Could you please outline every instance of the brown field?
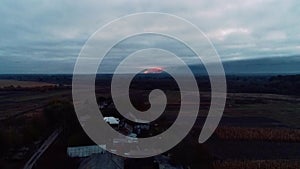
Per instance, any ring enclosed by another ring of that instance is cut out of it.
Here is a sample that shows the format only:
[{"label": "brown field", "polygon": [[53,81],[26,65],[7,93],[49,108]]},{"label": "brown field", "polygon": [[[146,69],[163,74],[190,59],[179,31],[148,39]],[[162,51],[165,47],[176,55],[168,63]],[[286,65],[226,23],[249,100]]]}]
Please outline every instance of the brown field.
[{"label": "brown field", "polygon": [[59,99],[63,99],[70,98],[71,96],[71,91],[68,89],[61,90],[57,90],[41,91],[37,89],[37,90],[14,91],[0,91],[0,120],[6,119],[10,117],[15,116],[19,114],[27,113],[39,108],[40,108],[46,105],[52,100]]},{"label": "brown field", "polygon": [[38,87],[51,86],[55,86],[55,84],[53,84],[41,82],[24,81],[12,80],[0,80],[0,88],[9,87],[13,86],[14,87],[20,87],[27,88]]},{"label": "brown field", "polygon": [[213,163],[213,168],[216,169],[281,169],[285,168],[292,169],[299,169],[300,165],[300,162],[297,160],[240,160],[242,161],[234,160],[227,160],[225,161],[217,161]]},{"label": "brown field", "polygon": [[219,127],[216,131],[217,136],[221,139],[224,140],[253,140],[274,141],[295,142],[300,142],[300,130],[298,129],[278,128],[252,128],[232,127]]}]

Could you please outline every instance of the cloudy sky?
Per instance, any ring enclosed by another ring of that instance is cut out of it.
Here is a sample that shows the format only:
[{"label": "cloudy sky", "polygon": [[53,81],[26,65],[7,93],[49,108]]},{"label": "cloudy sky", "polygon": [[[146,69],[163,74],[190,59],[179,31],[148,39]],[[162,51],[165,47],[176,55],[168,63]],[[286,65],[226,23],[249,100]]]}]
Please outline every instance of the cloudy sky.
[{"label": "cloudy sky", "polygon": [[99,28],[114,19],[130,14],[138,12],[160,12],[173,14],[186,19],[200,28],[209,38],[215,46],[223,62],[259,59],[268,64],[268,58],[276,59],[280,58],[286,60],[281,67],[289,67],[288,59],[293,63],[297,62],[300,63],[300,24],[299,20],[300,14],[300,1],[296,0],[263,0],[235,1],[229,0],[225,1],[209,0],[197,1],[192,0],[188,1],[178,0],[167,1],[157,0],[146,1],[136,0],[126,0],[120,1],[110,0],[106,1],[92,0],[81,1],[73,0],[50,0],[46,1],[36,0],[19,1],[1,0],[0,5],[1,26],[0,27],[0,74],[15,73],[71,73],[79,53],[86,40]]}]

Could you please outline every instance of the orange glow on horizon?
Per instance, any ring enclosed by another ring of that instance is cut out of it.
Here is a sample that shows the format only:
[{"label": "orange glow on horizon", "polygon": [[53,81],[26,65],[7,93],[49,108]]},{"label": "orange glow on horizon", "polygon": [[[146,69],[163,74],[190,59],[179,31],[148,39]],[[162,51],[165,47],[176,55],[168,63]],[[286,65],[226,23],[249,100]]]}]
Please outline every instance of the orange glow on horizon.
[{"label": "orange glow on horizon", "polygon": [[154,73],[160,73],[164,70],[163,69],[162,67],[153,67],[151,68],[147,68],[146,71],[145,69],[143,73],[145,74]]}]

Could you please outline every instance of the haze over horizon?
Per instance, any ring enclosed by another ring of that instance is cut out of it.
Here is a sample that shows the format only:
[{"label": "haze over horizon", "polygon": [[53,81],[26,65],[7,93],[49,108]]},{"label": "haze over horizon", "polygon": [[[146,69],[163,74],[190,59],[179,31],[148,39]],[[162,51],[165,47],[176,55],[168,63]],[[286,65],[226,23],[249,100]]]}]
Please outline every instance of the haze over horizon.
[{"label": "haze over horizon", "polygon": [[[172,2],[166,1],[131,1],[127,0],[121,2],[113,0],[107,1],[97,1],[89,0],[81,3],[76,1],[67,0],[39,1],[30,0],[25,2],[15,2],[7,0],[3,0],[0,4],[1,25],[0,30],[1,37],[0,46],[0,74],[13,74],[28,73],[49,74],[72,73],[78,55],[85,42],[96,30],[112,20],[126,15],[138,12],[160,12],[173,14],[186,19],[200,28],[208,37],[214,45],[223,62],[226,73],[300,73],[299,65],[300,61],[300,24],[299,20],[300,12],[299,8],[300,2],[295,0],[282,1],[268,0],[255,0],[247,2],[241,1],[181,1],[177,0]],[[116,46],[115,52],[105,66],[109,67],[117,63],[119,54],[125,49],[135,49],[140,43],[147,42],[146,44],[157,43],[157,39],[147,40],[140,39],[126,42],[124,46]],[[189,54],[178,47],[177,51],[189,60]],[[172,23],[168,23],[167,29],[178,29]],[[170,49],[177,48],[173,43],[164,47]]]}]

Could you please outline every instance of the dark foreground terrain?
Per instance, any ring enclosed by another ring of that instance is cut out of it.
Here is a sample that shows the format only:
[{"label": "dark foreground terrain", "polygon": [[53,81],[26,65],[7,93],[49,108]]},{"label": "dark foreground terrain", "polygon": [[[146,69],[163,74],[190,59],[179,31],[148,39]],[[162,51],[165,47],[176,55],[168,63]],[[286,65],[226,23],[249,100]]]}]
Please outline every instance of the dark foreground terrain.
[{"label": "dark foreground terrain", "polygon": [[[0,89],[0,168],[7,169],[22,168],[26,165],[30,165],[34,168],[50,169],[57,168],[88,168],[103,165],[96,161],[105,161],[106,168],[160,168],[164,166],[178,168],[251,169],[261,168],[268,169],[290,168],[299,169],[300,165],[300,75],[278,75],[274,76],[264,75],[242,75],[236,76],[232,75],[227,77],[228,93],[225,111],[219,126],[212,137],[202,145],[197,142],[198,137],[210,105],[210,87],[208,78],[204,76],[197,76],[201,99],[199,115],[193,129],[183,141],[171,150],[159,156],[143,159],[126,159],[106,153],[94,153],[84,156],[91,150],[85,146],[93,146],[94,144],[84,132],[79,124],[73,108],[71,88],[72,75],[1,75],[2,82]],[[148,128],[141,132],[133,130],[139,124],[134,124],[123,118],[115,108],[110,93],[110,83],[111,75],[98,75],[96,82],[96,94],[98,103],[103,116],[113,116],[132,127],[125,132],[136,133],[138,137],[147,137],[161,133],[170,127],[177,116],[180,105],[180,93],[174,79],[164,74],[154,74],[150,75],[139,75],[133,80],[130,91],[131,102],[138,110],[145,110],[149,107],[148,96],[150,91],[156,88],[160,88],[165,91],[168,99],[168,104],[165,111],[161,117],[150,123]],[[70,155],[67,150],[71,147],[80,150],[77,156]],[[37,153],[47,140],[49,145],[42,153]],[[52,139],[53,133],[59,129],[63,130],[58,136]],[[120,132],[124,132],[120,126]]]}]

